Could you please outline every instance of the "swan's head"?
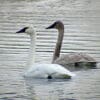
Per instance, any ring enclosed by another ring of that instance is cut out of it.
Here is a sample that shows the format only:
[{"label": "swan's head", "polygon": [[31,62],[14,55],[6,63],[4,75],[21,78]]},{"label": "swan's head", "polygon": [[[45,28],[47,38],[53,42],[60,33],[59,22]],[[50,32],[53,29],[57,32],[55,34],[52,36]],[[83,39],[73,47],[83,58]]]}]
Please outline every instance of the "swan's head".
[{"label": "swan's head", "polygon": [[34,28],[32,27],[25,27],[16,32],[17,33],[26,33],[30,35],[33,34],[35,34]]},{"label": "swan's head", "polygon": [[61,21],[57,21],[53,23],[53,24],[46,28],[47,29],[56,29],[61,30],[59,29],[64,29],[64,25]]}]

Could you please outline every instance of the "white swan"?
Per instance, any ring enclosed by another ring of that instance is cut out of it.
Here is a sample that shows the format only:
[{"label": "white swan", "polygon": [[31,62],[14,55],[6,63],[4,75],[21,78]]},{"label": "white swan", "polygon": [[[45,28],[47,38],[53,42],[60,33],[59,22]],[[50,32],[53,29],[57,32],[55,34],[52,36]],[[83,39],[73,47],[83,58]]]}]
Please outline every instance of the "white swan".
[{"label": "white swan", "polygon": [[28,66],[31,68],[25,73],[25,77],[41,78],[49,78],[47,79],[56,78],[71,78],[71,77],[76,75],[74,74],[60,65],[56,64],[36,64],[34,63],[35,57],[34,53],[35,55],[35,32],[33,27],[24,27],[24,28],[20,30],[17,32],[15,33],[26,33],[30,35],[31,41],[30,56],[29,54],[30,58],[28,64]]},{"label": "white swan", "polygon": [[88,55],[84,53],[73,53],[60,56],[60,53],[63,39],[64,33],[64,25],[61,21],[57,21],[53,23],[53,24],[46,28],[47,29],[57,29],[59,33],[58,32],[58,37],[56,45],[55,50],[53,57],[52,63],[60,64],[61,65],[71,70],[73,69],[71,69],[72,67],[75,68],[73,67],[78,68],[87,68],[85,67],[90,68],[95,68],[96,67],[96,63],[95,59]]}]

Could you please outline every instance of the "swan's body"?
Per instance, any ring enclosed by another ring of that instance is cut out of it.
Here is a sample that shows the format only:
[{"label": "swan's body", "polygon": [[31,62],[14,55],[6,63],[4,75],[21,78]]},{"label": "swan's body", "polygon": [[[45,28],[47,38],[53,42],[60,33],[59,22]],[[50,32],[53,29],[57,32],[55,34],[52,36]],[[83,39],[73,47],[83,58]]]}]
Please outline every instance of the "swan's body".
[{"label": "swan's body", "polygon": [[34,56],[35,52],[35,33],[32,27],[26,27],[17,32],[18,33],[23,33],[24,32],[30,35],[31,41],[31,45],[29,57],[29,61],[27,65],[28,66],[31,68],[26,72],[24,76],[26,77],[41,78],[49,78],[47,79],[56,78],[70,78],[75,75],[60,65],[56,64],[36,64],[34,63],[35,61],[34,62],[35,58],[35,54]]},{"label": "swan's body", "polygon": [[56,64],[34,64],[25,74],[26,77],[42,78],[72,78],[70,77],[75,75],[74,74],[64,68],[60,65]]},{"label": "swan's body", "polygon": [[57,29],[59,33],[58,32],[58,37],[54,53],[52,63],[54,63],[62,65],[67,68],[71,70],[71,69],[75,68],[73,69],[80,68],[84,68],[84,65],[86,67],[87,65],[88,68],[92,68],[96,67],[96,61],[90,56],[84,53],[73,53],[60,56],[60,52],[62,44],[64,33],[64,25],[61,21],[57,21],[55,22],[51,25],[45,29]]},{"label": "swan's body", "polygon": [[84,68],[85,69],[92,68],[96,68],[96,61],[90,56],[86,54],[82,53],[69,53],[71,54],[67,54],[63,55],[54,61],[54,63],[59,64],[66,67],[67,69],[72,70],[79,70]]}]

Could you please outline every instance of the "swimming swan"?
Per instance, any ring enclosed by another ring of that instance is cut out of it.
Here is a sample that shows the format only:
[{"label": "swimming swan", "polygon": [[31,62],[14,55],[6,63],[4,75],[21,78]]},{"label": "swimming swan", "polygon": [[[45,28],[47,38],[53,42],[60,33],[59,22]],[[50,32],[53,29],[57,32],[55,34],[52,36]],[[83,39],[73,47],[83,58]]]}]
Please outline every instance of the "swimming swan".
[{"label": "swimming swan", "polygon": [[72,53],[60,56],[60,53],[63,39],[64,35],[64,25],[61,21],[57,21],[53,23],[53,24],[46,28],[47,29],[57,29],[59,33],[58,32],[58,37],[54,53],[52,63],[60,64],[61,65],[71,70],[71,67],[76,67],[76,68],[80,67],[84,67],[85,66],[86,68],[86,65],[89,69],[89,67],[92,68],[96,67],[96,62],[93,58],[88,55],[84,53]]},{"label": "swimming swan", "polygon": [[35,40],[36,36],[34,35],[36,35],[33,27],[24,27],[24,28],[16,32],[17,33],[26,33],[30,35],[31,40],[30,55],[29,54],[30,58],[28,64],[28,65],[30,68],[25,74],[24,76],[26,77],[39,78],[45,78],[49,79],[56,78],[62,78],[63,80],[63,78],[67,79],[73,77],[71,76],[75,76],[75,74],[74,74],[60,65],[56,64],[36,64],[34,63],[35,57]]}]

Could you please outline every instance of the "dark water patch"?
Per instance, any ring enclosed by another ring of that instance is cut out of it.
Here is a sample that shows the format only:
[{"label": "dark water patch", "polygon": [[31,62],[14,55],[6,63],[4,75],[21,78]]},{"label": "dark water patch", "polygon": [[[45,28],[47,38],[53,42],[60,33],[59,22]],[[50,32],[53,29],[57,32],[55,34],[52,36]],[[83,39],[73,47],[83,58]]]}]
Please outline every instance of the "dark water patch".
[{"label": "dark water patch", "polygon": [[75,93],[68,93],[70,95]]},{"label": "dark water patch", "polygon": [[10,92],[6,93],[0,93],[0,95],[4,95],[9,94],[7,95],[17,94],[14,92]]},{"label": "dark water patch", "polygon": [[15,94],[17,93],[14,92],[11,92],[7,93],[3,93],[6,94],[12,94],[10,95]]},{"label": "dark water patch", "polygon": [[3,100],[15,100],[8,97],[3,97],[1,98],[0,99]]},{"label": "dark water patch", "polygon": [[14,98],[18,98],[29,99],[27,96],[22,95],[18,95],[13,97]]},{"label": "dark water patch", "polygon": [[17,86],[19,84],[10,84],[13,85]]},{"label": "dark water patch", "polygon": [[6,97],[8,96],[2,97],[1,96],[0,100],[11,100],[20,99],[24,100],[22,99],[27,100],[31,99],[30,98],[26,96],[22,95],[15,95],[17,96],[12,96]]},{"label": "dark water patch", "polygon": [[24,97],[3,97],[1,98],[0,99],[1,100],[18,100],[16,99],[25,100],[30,100],[30,98]]},{"label": "dark water patch", "polygon": [[78,99],[74,99],[66,98],[62,98],[58,100],[76,100]]}]

